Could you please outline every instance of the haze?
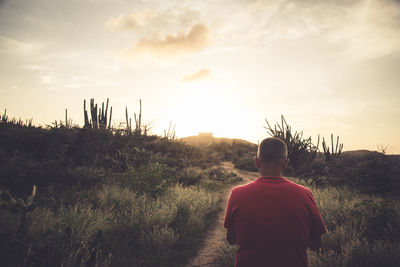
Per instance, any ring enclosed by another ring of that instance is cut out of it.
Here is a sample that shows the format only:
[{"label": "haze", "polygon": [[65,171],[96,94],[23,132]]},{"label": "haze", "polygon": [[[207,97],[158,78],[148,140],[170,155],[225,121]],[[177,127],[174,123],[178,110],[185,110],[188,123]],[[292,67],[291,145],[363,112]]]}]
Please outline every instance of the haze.
[{"label": "haze", "polygon": [[7,108],[9,115],[24,118],[33,118],[35,123],[43,125],[64,118],[65,107],[75,123],[83,125],[82,99],[95,98],[96,102],[105,101],[109,96],[115,125],[124,120],[125,105],[131,114],[138,111],[138,102],[142,98],[144,121],[152,123],[154,133],[161,134],[172,120],[179,138],[201,132],[213,132],[214,136],[240,138],[255,142],[267,136],[264,126],[266,118],[274,124],[283,113],[294,129],[304,130],[305,135],[329,137],[330,133],[340,136],[346,150],[359,149],[377,150],[377,145],[390,146],[390,153],[400,153],[400,142],[398,136],[400,129],[400,74],[400,2],[393,0],[348,1],[344,0],[321,1],[315,0],[286,1],[216,0],[186,1],[73,0],[0,0],[0,110]]}]

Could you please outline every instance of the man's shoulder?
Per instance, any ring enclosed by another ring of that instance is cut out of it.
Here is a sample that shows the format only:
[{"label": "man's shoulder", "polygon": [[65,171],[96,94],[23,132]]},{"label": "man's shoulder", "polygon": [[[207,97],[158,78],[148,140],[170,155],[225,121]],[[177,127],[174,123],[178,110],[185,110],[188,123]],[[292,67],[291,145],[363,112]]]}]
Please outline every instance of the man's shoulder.
[{"label": "man's shoulder", "polygon": [[232,194],[240,194],[246,192],[252,188],[252,187],[256,186],[256,181],[254,181],[244,184],[236,186],[232,188]]},{"label": "man's shoulder", "polygon": [[286,180],[285,178],[286,186],[291,187],[296,190],[302,191],[307,193],[311,193],[311,190],[310,189],[306,187],[291,181],[287,179]]},{"label": "man's shoulder", "polygon": [[294,182],[287,180],[287,181],[286,185],[288,190],[286,191],[291,195],[296,195],[296,196],[309,202],[309,201],[314,202],[314,198],[311,190],[308,188],[304,186],[298,184]]},{"label": "man's shoulder", "polygon": [[[290,191],[294,193],[295,192],[305,195],[309,196],[313,196],[311,190],[306,187],[293,182],[287,179],[283,178],[282,177],[282,181],[281,185],[286,188]],[[247,192],[251,192],[251,191],[259,186],[263,186],[263,184],[261,183],[257,183],[258,179],[253,181],[246,184],[235,186],[232,190],[231,194],[239,195],[242,194],[246,194]]]},{"label": "man's shoulder", "polygon": [[255,182],[256,181],[251,181],[253,182],[245,183],[247,184],[238,185],[232,188],[232,191],[241,191],[245,190],[250,187],[253,186],[254,186]]}]

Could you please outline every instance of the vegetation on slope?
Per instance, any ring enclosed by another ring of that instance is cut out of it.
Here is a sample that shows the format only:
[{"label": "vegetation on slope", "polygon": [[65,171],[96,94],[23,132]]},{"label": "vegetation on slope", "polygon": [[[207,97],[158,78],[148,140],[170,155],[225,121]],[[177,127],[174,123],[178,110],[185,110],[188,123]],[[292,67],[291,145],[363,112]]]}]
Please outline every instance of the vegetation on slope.
[{"label": "vegetation on slope", "polygon": [[[141,132],[136,129],[128,131],[110,128],[75,127],[59,124],[44,129],[3,117],[0,120],[0,255],[4,266],[182,266],[193,255],[205,229],[218,209],[218,191],[224,184],[238,181],[239,177],[213,165],[217,161],[204,150],[187,145],[172,138],[153,136]],[[37,191],[29,197],[35,184]]]}]

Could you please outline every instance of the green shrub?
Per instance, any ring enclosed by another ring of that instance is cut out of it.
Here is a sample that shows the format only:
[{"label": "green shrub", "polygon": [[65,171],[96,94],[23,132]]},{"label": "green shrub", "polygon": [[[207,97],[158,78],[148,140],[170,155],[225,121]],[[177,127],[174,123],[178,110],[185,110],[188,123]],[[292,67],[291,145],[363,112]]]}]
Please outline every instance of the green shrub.
[{"label": "green shrub", "polygon": [[234,140],[224,139],[214,143],[209,146],[209,150],[216,152],[219,156],[221,158],[226,161],[232,161],[235,165],[236,168],[251,171],[255,171],[257,170],[254,165],[254,158],[256,154],[257,150],[257,145],[243,140]]},{"label": "green shrub", "polygon": [[249,154],[247,157],[239,158],[233,161],[235,168],[248,171],[253,171],[255,172],[259,170],[255,167],[254,156],[252,158]]},{"label": "green shrub", "polygon": [[206,177],[210,180],[222,182],[227,183],[233,183],[237,182],[242,181],[242,178],[238,176],[235,172],[229,171],[227,171],[223,168],[219,166],[214,166],[204,171],[206,172],[205,173]]},{"label": "green shrub", "polygon": [[109,228],[110,222],[112,217],[110,212],[105,212],[95,209],[89,204],[82,203],[78,203],[74,206],[64,207],[55,211],[45,208],[37,208],[29,215],[28,220],[31,222],[28,228],[28,232],[27,237],[31,242],[35,252],[28,260],[32,266],[74,266],[92,263],[107,266],[110,259],[105,251],[103,240],[103,230]]},{"label": "green shrub", "polygon": [[[107,189],[103,189],[101,205],[108,203],[104,208],[121,207],[121,202],[126,204],[125,212],[118,209],[110,238],[110,244],[116,251],[118,257],[113,257],[113,265],[134,266],[138,265],[151,266],[176,266],[184,263],[193,254],[201,236],[201,232],[208,224],[208,218],[216,211],[218,198],[216,194],[200,189],[175,186],[168,189],[163,196],[156,198],[148,198],[138,195],[132,191],[126,190],[116,199],[103,201],[110,198],[113,192],[117,192],[118,188]],[[128,198],[122,202],[121,198]]]},{"label": "green shrub", "polygon": [[[218,193],[206,190],[201,187],[185,187],[178,185],[168,187],[163,194],[156,196],[145,195],[133,189],[116,184],[107,184],[90,191],[91,193],[73,196],[73,205],[48,207],[39,207],[28,215],[27,241],[35,252],[27,257],[29,266],[101,266],[180,266],[186,264],[187,260],[194,254],[204,231],[219,208],[218,201]],[[0,224],[5,225],[9,222],[8,232],[15,230],[8,214],[0,217]],[[17,249],[7,249],[9,256],[7,261],[12,263]],[[1,250],[2,255],[7,251]],[[16,222],[19,216],[15,216]]]},{"label": "green shrub", "polygon": [[400,229],[400,207],[396,207],[394,202],[389,200],[379,201],[368,200],[364,200],[356,204],[351,212],[353,218],[362,224],[364,218],[368,218],[368,222],[365,222],[365,225],[361,225],[360,227],[362,231],[361,232],[362,237],[371,242],[375,240],[385,240],[393,242],[400,240],[400,231],[397,230]]},{"label": "green shrub", "polygon": [[95,185],[103,182],[107,176],[103,175],[97,176],[100,172],[114,175],[126,172],[130,168],[138,169],[143,165],[147,165],[151,162],[158,162],[178,171],[185,167],[192,166],[207,167],[216,160],[204,151],[181,142],[168,140],[155,136],[131,135],[122,135],[119,131],[70,128],[45,129],[34,127],[15,127],[11,125],[1,123],[0,128],[0,170],[2,174],[0,178],[0,186],[23,193],[25,189],[29,191],[32,185],[35,184],[42,188],[52,184],[88,184]]},{"label": "green shrub", "polygon": [[177,177],[177,182],[185,186],[188,186],[196,184],[200,182],[204,177],[203,171],[198,167],[187,167],[180,172]]},{"label": "green shrub", "polygon": [[348,185],[355,189],[366,193],[388,195],[386,194],[396,195],[400,195],[400,159],[396,156],[384,155],[377,152],[371,152],[358,155],[344,152],[340,158],[330,162],[327,167],[328,169],[328,173],[327,177],[329,182],[334,185]]},{"label": "green shrub", "polygon": [[159,195],[163,193],[170,186],[174,180],[173,174],[175,173],[175,170],[167,166],[167,165],[156,162],[152,162],[147,165],[143,165],[136,169],[131,167],[120,176],[119,181],[122,185],[126,186],[139,193],[143,194],[147,194],[154,197]]},{"label": "green shrub", "polygon": [[204,179],[206,180],[202,180],[194,186],[198,187],[196,188],[200,188],[205,190],[209,192],[218,192],[223,186],[222,184],[216,181],[211,181],[213,180]]}]

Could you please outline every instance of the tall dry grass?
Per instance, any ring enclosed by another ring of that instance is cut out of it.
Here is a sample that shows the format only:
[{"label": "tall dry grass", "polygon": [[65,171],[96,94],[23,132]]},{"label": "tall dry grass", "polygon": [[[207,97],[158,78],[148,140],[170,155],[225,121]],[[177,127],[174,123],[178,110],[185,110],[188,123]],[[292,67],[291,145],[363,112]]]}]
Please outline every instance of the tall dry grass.
[{"label": "tall dry grass", "polygon": [[93,240],[98,233],[102,231],[102,239],[96,248],[98,253],[96,265],[105,266],[180,266],[194,253],[194,247],[201,237],[201,233],[208,224],[209,219],[217,209],[218,196],[216,192],[211,192],[198,187],[183,187],[178,185],[168,188],[164,195],[155,198],[138,193],[133,190],[117,185],[105,185],[93,191],[94,195],[87,199],[80,199],[73,205],[59,208],[49,207],[39,207],[29,214],[28,238],[33,241],[33,246],[42,253],[40,258],[36,257],[31,261],[31,266],[62,266],[88,263],[93,245]]}]

